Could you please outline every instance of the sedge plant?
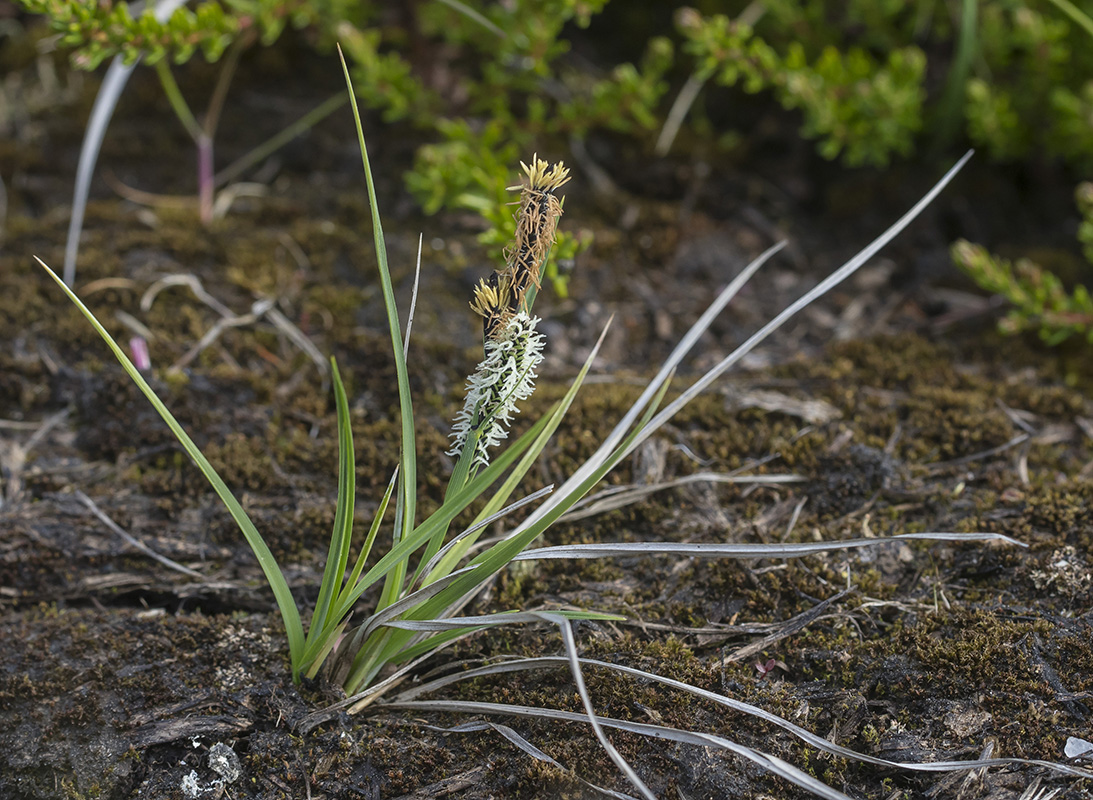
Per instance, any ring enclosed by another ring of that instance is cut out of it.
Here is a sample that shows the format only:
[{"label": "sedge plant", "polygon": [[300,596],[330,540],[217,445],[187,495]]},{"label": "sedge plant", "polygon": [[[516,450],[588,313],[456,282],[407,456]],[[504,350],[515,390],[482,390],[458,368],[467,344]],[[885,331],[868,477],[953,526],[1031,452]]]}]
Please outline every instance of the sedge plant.
[{"label": "sedge plant", "polygon": [[[414,411],[407,370],[408,349],[395,300],[376,194],[359,113],[349,86],[371,210],[379,280],[383,294],[396,373],[401,420],[398,463],[362,543],[354,543],[355,465],[348,396],[335,362],[331,360],[338,438],[338,490],[326,564],[306,631],[287,579],[263,538],[225,482],[96,317],[50,268],[39,261],[95,329],[210,483],[253,550],[271,588],[284,623],[293,680],[325,675],[343,688],[348,697],[339,707],[361,708],[390,692],[415,665],[458,637],[494,625],[545,621],[561,626],[573,675],[598,738],[633,783],[647,796],[653,796],[611,746],[584,690],[570,620],[619,618],[586,610],[519,610],[465,617],[460,613],[494,575],[516,560],[608,557],[637,552],[707,558],[795,557],[843,548],[873,547],[897,539],[1015,541],[993,533],[931,533],[802,544],[608,543],[532,549],[533,543],[623,460],[689,402],[798,311],[851,275],[901,230],[943,189],[969,157],[965,155],[920,202],[860,253],[770,321],[720,363],[661,408],[675,370],[708,326],[757,269],[782,248],[772,247],[744,269],[701,316],[595,453],[559,487],[545,487],[516,501],[509,501],[565,417],[597,353],[599,342],[560,401],[504,449],[499,449],[518,403],[532,391],[544,344],[533,309],[544,264],[563,209],[559,191],[569,177],[566,168],[536,159],[524,167],[515,238],[503,267],[477,286],[471,306],[483,322],[484,358],[469,380],[466,401],[454,424],[452,454],[457,459],[440,507],[419,520]],[[736,751],[819,795],[844,797],[809,776],[774,758],[736,747]],[[518,506],[539,503],[517,526],[493,541],[479,540],[488,527]],[[353,614],[367,592],[372,610],[359,624],[351,625]],[[452,526],[473,502],[482,507],[466,527]],[[391,540],[383,553],[378,544],[383,530]]]}]

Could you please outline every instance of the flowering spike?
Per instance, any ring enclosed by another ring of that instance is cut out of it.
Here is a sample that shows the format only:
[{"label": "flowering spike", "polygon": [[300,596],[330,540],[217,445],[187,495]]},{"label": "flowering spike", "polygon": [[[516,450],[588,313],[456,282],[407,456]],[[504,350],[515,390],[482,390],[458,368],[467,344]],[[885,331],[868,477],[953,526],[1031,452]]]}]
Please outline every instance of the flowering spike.
[{"label": "flowering spike", "polygon": [[488,450],[507,437],[507,429],[517,409],[516,403],[529,397],[534,388],[535,371],[541,362],[545,338],[535,330],[540,319],[530,316],[529,290],[540,287],[541,268],[554,241],[562,204],[554,192],[569,180],[569,171],[560,163],[552,165],[534,156],[530,165],[520,163],[527,177],[521,191],[514,244],[506,252],[506,265],[476,285],[470,308],[483,319],[485,357],[468,379],[465,405],[455,420],[451,437],[454,441],[448,455],[461,456],[471,434],[476,434],[472,464],[486,466],[489,458]]},{"label": "flowering spike", "polygon": [[478,431],[473,464],[487,466],[489,459],[488,450],[506,438],[513,417],[518,411],[517,403],[529,397],[533,393],[536,370],[543,359],[542,350],[546,338],[535,331],[540,319],[519,311],[511,317],[495,337],[485,340],[485,357],[467,383],[465,405],[455,420],[451,437],[454,441],[447,455],[460,456],[471,432]]},{"label": "flowering spike", "polygon": [[483,333],[486,340],[495,338],[513,316],[517,303],[513,296],[509,276],[505,273],[494,272],[488,278],[481,281],[475,289],[475,295],[470,304],[471,309],[483,318]]}]

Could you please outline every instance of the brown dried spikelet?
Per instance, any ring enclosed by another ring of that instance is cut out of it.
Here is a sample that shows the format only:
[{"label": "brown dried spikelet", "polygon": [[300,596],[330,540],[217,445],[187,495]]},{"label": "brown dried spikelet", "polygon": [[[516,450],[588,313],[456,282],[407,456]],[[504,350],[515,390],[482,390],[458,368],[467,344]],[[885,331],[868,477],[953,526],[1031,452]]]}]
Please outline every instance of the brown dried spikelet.
[{"label": "brown dried spikelet", "polygon": [[569,180],[569,170],[560,162],[552,166],[535,155],[530,165],[520,162],[526,176],[525,184],[508,189],[521,191],[514,244],[506,250],[506,266],[479,283],[470,304],[471,309],[482,318],[485,339],[495,339],[518,311],[528,312],[527,293],[532,286],[540,287],[541,270],[549,249],[554,243],[559,218],[562,213],[562,201],[553,193]]},{"label": "brown dried spikelet", "polygon": [[526,311],[526,294],[531,286],[540,287],[541,269],[550,248],[554,244],[558,221],[563,212],[562,201],[553,193],[569,180],[569,170],[560,162],[552,166],[535,155],[530,166],[520,162],[528,180],[521,188],[514,245],[507,252],[507,271],[511,277],[512,291],[516,300],[516,307]]}]

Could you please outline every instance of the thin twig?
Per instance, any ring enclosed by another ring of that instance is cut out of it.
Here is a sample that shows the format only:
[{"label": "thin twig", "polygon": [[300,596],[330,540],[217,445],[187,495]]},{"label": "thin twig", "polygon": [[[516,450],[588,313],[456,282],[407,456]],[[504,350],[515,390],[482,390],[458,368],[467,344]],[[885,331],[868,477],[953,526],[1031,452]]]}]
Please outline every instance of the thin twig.
[{"label": "thin twig", "polygon": [[997,455],[1021,444],[1030,439],[1030,434],[1022,433],[1003,444],[993,448],[943,462],[937,462],[927,465],[927,469],[931,472],[939,471],[947,468],[985,459]]},{"label": "thin twig", "polygon": [[151,310],[152,305],[157,296],[163,289],[175,286],[187,286],[199,300],[224,317],[231,317],[236,316],[233,312],[205,290],[200,280],[193,274],[186,273],[169,275],[153,283],[143,294],[140,301],[140,309],[146,313]]},{"label": "thin twig", "polygon": [[249,313],[238,315],[206,291],[198,278],[192,274],[177,274],[167,276],[153,283],[141,297],[140,305],[143,312],[149,311],[158,295],[163,289],[175,286],[187,286],[198,300],[223,317],[215,323],[190,350],[168,368],[173,371],[184,368],[205,349],[218,339],[226,328],[247,326],[265,317],[308,356],[318,369],[325,383],[329,376],[329,366],[325,358],[313,342],[275,306],[276,301],[271,299],[260,299],[253,304]]},{"label": "thin twig", "polygon": [[323,119],[342,107],[348,100],[347,94],[344,90],[336,93],[292,124],[247,153],[214,175],[213,179],[216,186],[221,186],[230,182],[258,163],[267,158],[293,139],[311,129]]},{"label": "thin twig", "polygon": [[845,589],[832,597],[793,617],[789,620],[778,630],[762,639],[737,649],[722,659],[721,664],[725,665],[746,659],[762,651],[777,642],[798,632],[817,619],[830,606],[846,597],[853,589]]},{"label": "thin twig", "polygon": [[238,316],[226,317],[219,320],[181,357],[169,367],[168,372],[180,371],[187,366],[199,355],[216,341],[224,331],[230,328],[248,326],[259,320],[273,305],[273,300],[263,300],[255,303],[250,313]]},{"label": "thin twig", "polygon": [[103,524],[129,544],[151,558],[169,568],[181,572],[186,575],[204,580],[205,576],[200,573],[166,557],[159,554],[124,530],[113,520],[108,516],[86,495],[82,491],[76,490],[75,497],[81,501]]},{"label": "thin twig", "polygon": [[677,96],[667,116],[654,148],[654,153],[660,157],[667,155],[686,116],[706,82],[707,78],[701,77],[696,73],[692,73],[687,80]]},{"label": "thin twig", "polygon": [[0,509],[7,502],[13,502],[22,491],[22,476],[28,454],[35,449],[48,433],[68,416],[68,410],[66,409],[48,417],[43,421],[30,423],[30,428],[34,431],[24,446],[13,441],[9,444],[0,439],[0,477],[6,477],[6,488],[0,495]]},{"label": "thin twig", "polygon": [[271,322],[307,355],[316,366],[323,378],[325,383],[329,378],[330,369],[328,361],[315,344],[293,323],[279,310],[274,306],[265,311],[265,316]]}]

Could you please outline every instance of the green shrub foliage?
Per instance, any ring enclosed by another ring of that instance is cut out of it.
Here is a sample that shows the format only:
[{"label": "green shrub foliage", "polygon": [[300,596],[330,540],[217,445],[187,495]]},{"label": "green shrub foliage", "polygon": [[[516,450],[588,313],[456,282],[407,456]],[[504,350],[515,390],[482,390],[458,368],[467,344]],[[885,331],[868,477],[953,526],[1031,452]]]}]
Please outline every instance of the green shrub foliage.
[{"label": "green shrub foliage", "polygon": [[[823,0],[767,0],[763,4],[702,2],[700,10],[663,4],[615,5],[604,25],[624,26],[598,35],[623,41],[638,57],[633,63],[591,64],[570,54],[570,38],[602,13],[609,0],[422,0],[404,14],[377,0],[204,0],[179,9],[164,23],[114,0],[19,0],[23,7],[46,16],[80,68],[93,69],[108,57],[184,63],[197,54],[215,62],[233,42],[272,44],[288,26],[301,28],[320,50],[339,42],[350,59],[356,94],[389,122],[404,120],[436,138],[419,149],[406,183],[427,212],[453,207],[482,213],[490,223],[481,240],[496,250],[512,236],[515,221],[502,203],[517,154],[565,147],[566,139],[606,130],[650,147],[672,102],[669,90],[688,77],[704,89],[688,112],[697,132],[709,131],[709,112],[727,91],[766,94],[799,117],[802,135],[815,141],[820,154],[853,166],[882,167],[925,143],[944,145],[960,133],[996,160],[1060,158],[1079,170],[1093,169],[1093,24],[1081,7],[1061,0],[851,0],[837,5]],[[556,262],[574,255],[586,242],[572,235],[562,235],[546,271],[557,282]],[[960,258],[969,272],[995,288],[981,258]],[[674,11],[674,29],[648,30],[647,18],[667,20]]]},{"label": "green shrub foliage", "polygon": [[[1074,335],[1084,337],[1093,345],[1093,301],[1086,286],[1079,284],[1069,291],[1058,277],[1027,258],[1022,258],[1013,263],[990,253],[985,247],[962,240],[952,246],[952,256],[955,263],[982,287],[1005,298],[1012,306],[999,325],[1003,333],[1012,334],[1034,329],[1047,344],[1058,344]],[[1087,259],[1093,266],[1093,182],[1080,184],[1076,193],[1077,202],[1083,217],[1078,235]]]},{"label": "green shrub foliage", "polygon": [[[178,9],[166,23],[158,23],[148,10],[136,15],[125,2],[66,0],[19,0],[25,9],[46,15],[80,68],[95,68],[109,56],[184,64],[197,53],[215,61],[237,37],[272,44],[288,25],[313,30],[316,46],[327,48],[337,39],[352,59],[358,95],[393,120],[407,118],[432,128],[439,117],[455,122],[438,127],[442,140],[461,152],[473,134],[478,152],[500,136],[510,150],[523,152],[531,140],[604,129],[633,136],[649,135],[662,123],[670,70],[677,78],[691,71],[714,85],[770,94],[782,105],[800,112],[803,135],[816,140],[825,157],[878,166],[911,152],[921,132],[935,129],[938,115],[959,113],[969,139],[1002,160],[1046,152],[1086,166],[1093,165],[1093,51],[1085,32],[1052,3],[1014,0],[893,1],[855,0],[842,4],[767,0],[764,13],[748,15],[741,2],[737,18],[685,8],[676,11],[674,38],[645,31],[643,58],[599,70],[570,58],[567,32],[588,26],[609,0],[513,0],[505,3],[421,2],[413,14],[383,14],[384,3],[341,0],[208,0]],[[451,186],[417,191],[427,205],[462,203],[472,179],[468,163]],[[439,58],[452,64],[443,100],[429,72]],[[963,102],[952,111],[939,102],[954,76],[962,80],[955,88]],[[430,51],[428,59],[410,58],[414,42]],[[432,155],[422,160],[421,169],[438,160]],[[478,202],[493,200],[483,189]],[[643,31],[635,22],[626,31]]]}]

